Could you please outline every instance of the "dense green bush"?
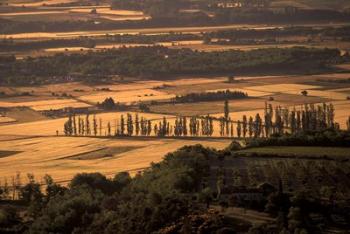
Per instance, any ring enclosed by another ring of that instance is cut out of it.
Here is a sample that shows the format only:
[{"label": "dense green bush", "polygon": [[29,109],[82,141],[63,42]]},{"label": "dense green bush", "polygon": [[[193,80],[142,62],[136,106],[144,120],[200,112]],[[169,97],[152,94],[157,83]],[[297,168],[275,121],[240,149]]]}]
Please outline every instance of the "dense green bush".
[{"label": "dense green bush", "polygon": [[29,227],[31,233],[150,233],[177,221],[191,210],[190,204],[192,198],[190,194],[199,191],[202,178],[208,173],[209,159],[217,154],[215,151],[198,146],[187,146],[165,156],[164,161],[153,165],[142,174],[131,179],[128,173],[119,173],[112,180],[98,173],[88,174],[84,173],[76,175],[70,183],[68,190],[51,198],[50,200],[34,218],[34,222]]}]

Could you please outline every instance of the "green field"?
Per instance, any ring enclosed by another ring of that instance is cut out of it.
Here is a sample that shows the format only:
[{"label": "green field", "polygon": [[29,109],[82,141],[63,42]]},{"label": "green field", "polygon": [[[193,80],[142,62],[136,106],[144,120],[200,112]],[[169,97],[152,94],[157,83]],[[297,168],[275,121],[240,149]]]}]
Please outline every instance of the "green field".
[{"label": "green field", "polygon": [[327,156],[328,157],[350,157],[350,148],[345,148],[323,147],[310,147],[288,146],[280,146],[282,147],[274,146],[269,147],[262,147],[246,149],[239,151],[240,154],[250,155],[254,154],[261,155],[261,156],[266,155],[286,157],[315,157],[315,158]]}]

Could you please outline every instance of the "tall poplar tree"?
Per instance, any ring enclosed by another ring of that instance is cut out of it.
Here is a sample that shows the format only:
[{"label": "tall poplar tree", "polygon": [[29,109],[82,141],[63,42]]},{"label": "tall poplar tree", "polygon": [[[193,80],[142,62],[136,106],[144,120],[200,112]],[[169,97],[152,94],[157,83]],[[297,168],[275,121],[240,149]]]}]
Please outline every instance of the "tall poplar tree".
[{"label": "tall poplar tree", "polygon": [[94,136],[97,136],[97,124],[96,115],[94,115],[93,118],[93,132]]},{"label": "tall poplar tree", "polygon": [[85,121],[86,127],[86,135],[91,135],[91,130],[90,125],[89,114],[87,114],[86,117],[86,123]]},{"label": "tall poplar tree", "polygon": [[125,116],[121,115],[120,125],[120,129],[121,135],[124,135],[125,133],[125,122],[124,117]]},{"label": "tall poplar tree", "polygon": [[229,116],[230,112],[229,114],[229,104],[228,100],[225,100],[224,105],[224,116],[225,120],[228,120]]},{"label": "tall poplar tree", "polygon": [[243,137],[245,138],[246,137],[247,129],[247,119],[246,115],[243,115],[242,125]]},{"label": "tall poplar tree", "polygon": [[73,133],[76,137],[77,133],[77,130],[76,117],[74,113],[73,116]]},{"label": "tall poplar tree", "polygon": [[241,123],[239,119],[237,122],[237,135],[239,139],[241,136]]},{"label": "tall poplar tree", "polygon": [[139,135],[140,131],[140,128],[139,117],[137,113],[135,115],[135,131],[136,135]]}]

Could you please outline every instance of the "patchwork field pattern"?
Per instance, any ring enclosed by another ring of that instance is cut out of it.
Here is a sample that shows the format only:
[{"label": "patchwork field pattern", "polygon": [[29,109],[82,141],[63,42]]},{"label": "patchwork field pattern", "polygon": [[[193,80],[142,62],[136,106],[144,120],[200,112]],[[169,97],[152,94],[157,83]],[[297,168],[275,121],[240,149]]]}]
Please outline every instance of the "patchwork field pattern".
[{"label": "patchwork field pattern", "polygon": [[[174,80],[129,81],[105,85],[89,85],[77,82],[73,83],[50,85],[45,85],[38,87],[1,87],[0,90],[14,97],[0,98],[0,104],[1,108],[12,107],[0,118],[3,122],[12,119],[18,121],[13,123],[0,123],[0,151],[6,156],[0,157],[0,178],[15,176],[16,171],[21,171],[23,175],[27,173],[33,173],[39,178],[47,173],[52,175],[55,179],[64,183],[78,172],[90,172],[99,171],[109,175],[122,171],[128,171],[134,174],[146,167],[152,162],[159,162],[165,154],[182,146],[200,143],[204,145],[221,149],[227,146],[231,140],[206,138],[190,139],[141,138],[143,137],[123,138],[63,137],[63,125],[67,118],[52,119],[41,116],[37,111],[77,105],[82,106],[94,105],[108,97],[113,97],[115,101],[129,104],[134,103],[156,101],[165,101],[177,95],[182,95],[195,92],[210,92],[227,89],[248,92],[249,99],[229,100],[230,116],[233,121],[241,120],[244,115],[248,116],[263,115],[266,101],[274,106],[282,106],[299,109],[305,103],[319,104],[325,102],[332,102],[336,110],[335,120],[340,123],[342,128],[346,128],[346,121],[350,114],[350,101],[345,98],[350,87],[345,85],[335,88],[317,80],[322,79],[346,79],[350,74],[328,74],[311,76],[273,76],[251,77],[236,77],[236,83],[227,83],[227,77],[184,77]],[[222,118],[224,105],[223,101],[206,102],[174,104],[162,104],[150,105],[152,113],[147,113],[131,112],[134,118],[137,113],[142,117],[152,120],[152,124],[158,123],[165,116],[172,125],[177,116],[209,115]],[[112,134],[120,123],[120,116],[127,112],[96,113],[96,120],[102,119],[102,136],[106,135],[107,122],[111,122]],[[29,92],[33,95],[16,97],[17,93]],[[219,126],[216,121],[214,128],[218,138]],[[306,97],[300,93],[305,89],[309,93]],[[33,116],[22,120],[23,115]],[[14,106],[26,106],[31,108],[20,108]],[[67,98],[60,98],[66,92]],[[94,115],[90,115],[91,121]],[[9,154],[5,152],[17,152]]]},{"label": "patchwork field pattern", "polygon": [[[18,171],[22,173],[23,177],[28,173],[33,173],[39,180],[46,174],[52,175],[55,180],[63,183],[79,172],[100,172],[112,176],[116,173],[122,171],[129,171],[132,175],[148,167],[151,162],[157,162],[161,161],[164,155],[175,150],[184,145],[202,144],[209,147],[224,148],[229,144],[229,140],[187,140],[159,139],[150,140],[136,139],[107,139],[83,137],[35,137],[33,138],[25,138],[5,140],[1,141],[1,151],[19,151],[21,152],[7,157],[0,157],[0,177],[2,181],[5,177],[9,180]],[[93,158],[87,156],[93,152],[97,153],[105,148],[114,150],[104,153],[101,157]],[[78,155],[82,156],[87,155],[85,159],[79,159]]]}]

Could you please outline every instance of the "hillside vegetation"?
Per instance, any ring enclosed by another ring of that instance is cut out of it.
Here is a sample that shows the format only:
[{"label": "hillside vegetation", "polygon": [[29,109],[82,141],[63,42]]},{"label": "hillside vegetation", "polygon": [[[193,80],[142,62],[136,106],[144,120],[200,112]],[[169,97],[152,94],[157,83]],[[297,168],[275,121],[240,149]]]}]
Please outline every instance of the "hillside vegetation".
[{"label": "hillside vegetation", "polygon": [[[347,230],[349,223],[349,203],[346,199],[350,192],[349,175],[349,162],[326,161],[317,158],[306,160],[276,160],[270,157],[248,157],[238,158],[233,154],[242,147],[235,141],[227,149],[220,151],[203,147],[199,145],[183,147],[172,153],[167,154],[162,162],[153,165],[148,169],[132,178],[126,173],[120,173],[112,178],[107,178],[100,173],[78,174],[71,180],[67,188],[55,183],[50,176],[46,176],[43,185],[36,182],[33,175],[28,175],[29,183],[22,186],[18,183],[16,186],[20,201],[24,206],[26,218],[22,219],[15,210],[8,208],[0,208],[2,217],[0,229],[13,232],[56,233],[177,233],[186,228],[195,232],[211,233],[226,229],[233,233],[240,231],[244,233],[260,230],[258,233],[279,233],[283,230],[294,233],[296,229],[306,233],[319,233],[323,228],[335,227],[341,231]],[[237,220],[207,211],[211,204],[220,205],[223,211],[230,207],[242,207],[264,212],[277,219],[270,219],[269,225],[252,226],[251,220]],[[3,187],[1,198],[5,200],[11,195],[7,187]],[[332,129],[318,134],[329,136],[336,134]],[[236,196],[249,193],[253,196],[242,199]],[[251,198],[261,193],[260,199]],[[266,189],[260,190],[259,184]],[[42,185],[45,192],[40,191]],[[192,220],[197,216],[197,222]],[[186,222],[192,222],[189,227]],[[307,134],[311,137],[315,134]]]}]

